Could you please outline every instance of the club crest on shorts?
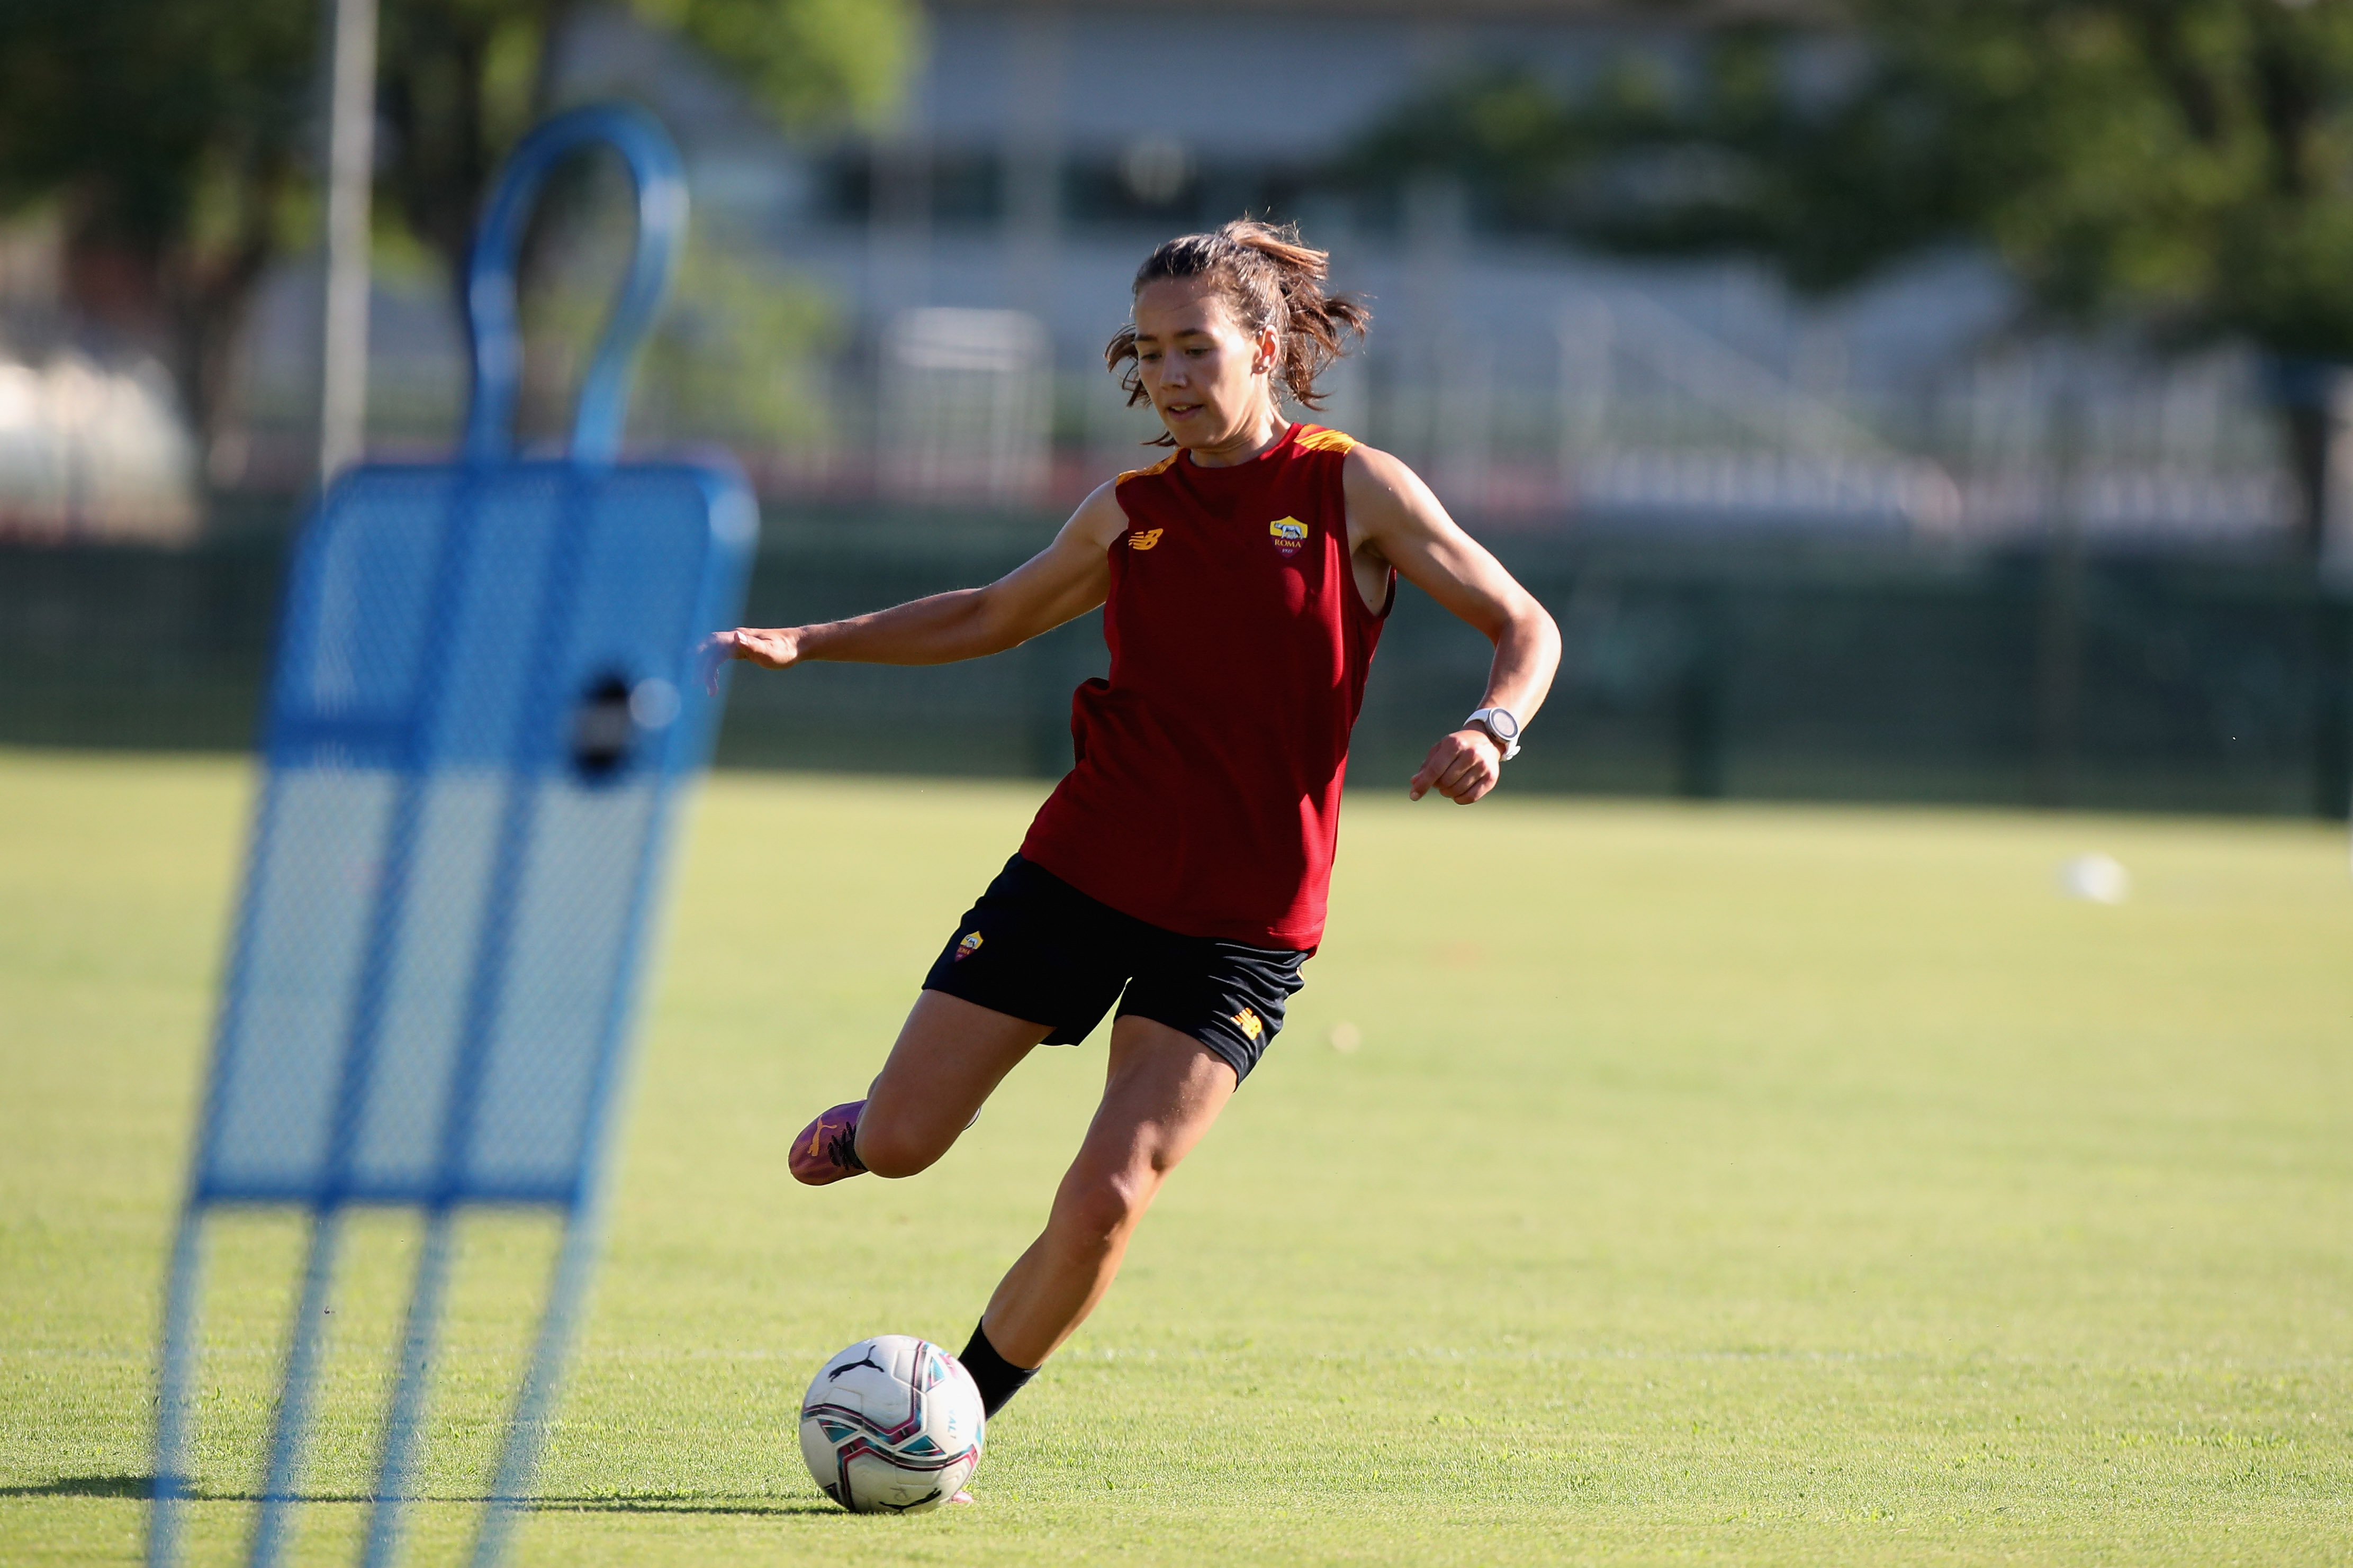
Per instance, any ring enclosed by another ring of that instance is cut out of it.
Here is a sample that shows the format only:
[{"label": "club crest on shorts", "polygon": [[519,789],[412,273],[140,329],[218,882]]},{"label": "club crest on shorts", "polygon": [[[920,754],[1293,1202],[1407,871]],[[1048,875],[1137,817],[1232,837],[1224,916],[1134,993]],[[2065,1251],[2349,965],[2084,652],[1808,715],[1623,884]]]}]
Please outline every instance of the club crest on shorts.
[{"label": "club crest on shorts", "polygon": [[1296,518],[1285,517],[1269,523],[1269,532],[1277,552],[1286,558],[1293,556],[1302,548],[1308,535],[1308,527]]},{"label": "club crest on shorts", "polygon": [[965,935],[957,944],[954,956],[955,962],[960,962],[979,950],[983,943],[982,934],[976,931]]}]

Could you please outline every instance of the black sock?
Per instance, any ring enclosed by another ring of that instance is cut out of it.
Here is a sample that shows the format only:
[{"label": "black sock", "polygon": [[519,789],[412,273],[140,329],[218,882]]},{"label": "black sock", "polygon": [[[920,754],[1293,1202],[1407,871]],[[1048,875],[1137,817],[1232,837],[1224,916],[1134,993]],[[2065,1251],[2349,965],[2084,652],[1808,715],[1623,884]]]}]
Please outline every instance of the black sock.
[{"label": "black sock", "polygon": [[992,1417],[1036,1374],[1036,1369],[1024,1369],[1008,1363],[988,1341],[983,1326],[977,1323],[970,1341],[958,1359],[974,1379],[982,1396],[986,1415]]}]

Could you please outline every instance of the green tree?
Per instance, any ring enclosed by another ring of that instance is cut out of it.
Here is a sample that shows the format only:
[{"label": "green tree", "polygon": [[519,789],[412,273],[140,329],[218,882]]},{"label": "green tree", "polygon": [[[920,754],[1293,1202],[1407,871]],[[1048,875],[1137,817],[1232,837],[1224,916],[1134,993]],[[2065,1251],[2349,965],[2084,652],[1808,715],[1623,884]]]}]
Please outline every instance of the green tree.
[{"label": "green tree", "polygon": [[230,354],[256,284],[272,258],[299,238],[305,181],[302,139],[316,53],[314,4],[271,0],[13,0],[0,14],[0,216],[47,202],[61,207],[68,277],[78,308],[163,352],[200,427],[210,430],[225,410]]},{"label": "green tree", "polygon": [[[697,225],[679,256],[670,301],[645,342],[636,371],[630,414],[631,431],[658,439],[690,438],[765,447],[784,438],[821,448],[837,434],[820,373],[820,353],[839,346],[840,322],[827,293],[773,260]],[[561,431],[571,412],[571,393],[610,308],[616,280],[627,266],[610,233],[570,232],[522,303],[525,342],[540,345],[522,390],[525,427]]]},{"label": "green tree", "polygon": [[[529,125],[552,110],[551,47],[584,0],[385,0],[379,110],[395,150],[384,184],[410,231],[445,258],[454,279],[464,260],[482,192],[501,156]],[[872,118],[896,95],[916,46],[913,0],[629,0],[632,11],[693,41],[733,72],[764,106],[788,126]]]},{"label": "green tree", "polygon": [[[1857,0],[1843,37],[1785,26],[1728,28],[1676,55],[1622,62],[1574,95],[1559,95],[1521,74],[1457,81],[1405,108],[1360,149],[1360,166],[1447,167],[1461,174],[1492,219],[1628,252],[1748,254],[1768,259],[1800,291],[1846,288],[1928,247],[1970,241],[1997,254],[2050,319],[2078,326],[2127,320],[2167,340],[2235,333],[2264,348],[2290,373],[2353,361],[2353,5],[2342,0]],[[2318,546],[2327,448],[2345,437],[2326,396],[2288,395],[2281,406],[2306,499],[2306,536]],[[2331,372],[2281,376],[2284,393],[2338,381]]]},{"label": "green tree", "polygon": [[[258,283],[273,260],[312,244],[316,225],[317,88],[322,0],[10,0],[0,7],[0,217],[54,203],[65,221],[69,279],[78,307],[158,346],[202,435],[208,444],[235,422],[228,370]],[[485,184],[509,145],[550,102],[551,47],[578,0],[383,0],[379,100],[385,189],[395,216],[442,257],[455,283]],[[916,45],[913,0],[630,0],[640,16],[688,37],[736,75],[764,105],[789,124],[873,114],[893,97]]]}]

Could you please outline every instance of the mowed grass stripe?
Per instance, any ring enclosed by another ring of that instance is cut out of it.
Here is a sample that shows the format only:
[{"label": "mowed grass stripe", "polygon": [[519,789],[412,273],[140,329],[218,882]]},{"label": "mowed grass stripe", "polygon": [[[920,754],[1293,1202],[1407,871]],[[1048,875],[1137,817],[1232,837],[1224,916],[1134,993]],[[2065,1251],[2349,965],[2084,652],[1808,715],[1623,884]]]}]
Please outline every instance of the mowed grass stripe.
[{"label": "mowed grass stripe", "polygon": [[[791,1420],[808,1373],[851,1338],[894,1330],[959,1343],[997,1275],[1033,1232],[1099,1086],[1100,1046],[1038,1053],[947,1160],[920,1179],[802,1191],[786,1176],[784,1142],[811,1111],[861,1089],[954,919],[1017,842],[1038,787],[727,774],[692,813],[628,1128],[608,1252],[523,1562],[659,1563],[2341,1562],[2353,1548],[2353,890],[2342,835],[2304,824],[1517,800],[1461,810],[1362,780],[1347,811],[1330,936],[1268,1061],[1164,1196],[1108,1305],[993,1430],[976,1510],[902,1521],[832,1513],[800,1470]],[[0,753],[0,1562],[136,1561],[155,1308],[250,786],[230,763]],[[491,1219],[470,1226],[417,1561],[448,1561],[462,1543],[546,1254],[543,1226]],[[234,1561],[265,1426],[296,1237],[282,1220],[225,1226],[212,1301],[200,1561]],[[414,1229],[385,1219],[357,1237],[313,1491],[348,1499],[364,1485],[379,1367]],[[2061,898],[2057,866],[2093,848],[2130,868],[2134,897],[2114,909]],[[343,1560],[361,1509],[339,1500],[308,1510],[305,1560]]]}]

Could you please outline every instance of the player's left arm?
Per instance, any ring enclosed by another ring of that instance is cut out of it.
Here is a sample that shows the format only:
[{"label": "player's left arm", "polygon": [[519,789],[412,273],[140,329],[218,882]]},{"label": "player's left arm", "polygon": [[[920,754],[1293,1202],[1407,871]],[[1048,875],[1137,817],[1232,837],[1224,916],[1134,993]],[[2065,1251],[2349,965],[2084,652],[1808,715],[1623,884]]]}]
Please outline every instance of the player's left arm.
[{"label": "player's left arm", "polygon": [[[1506,708],[1525,726],[1540,708],[1551,686],[1560,657],[1560,638],[1554,619],[1493,556],[1457,525],[1425,483],[1406,465],[1388,454],[1359,444],[1346,454],[1343,472],[1352,555],[1371,567],[1389,566],[1491,640],[1495,650],[1485,691],[1477,706]],[[1432,789],[1461,805],[1472,804],[1493,789],[1500,777],[1502,748],[1482,729],[1468,727],[1453,731],[1437,742],[1409,785],[1410,797],[1418,800]]]}]

